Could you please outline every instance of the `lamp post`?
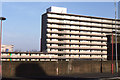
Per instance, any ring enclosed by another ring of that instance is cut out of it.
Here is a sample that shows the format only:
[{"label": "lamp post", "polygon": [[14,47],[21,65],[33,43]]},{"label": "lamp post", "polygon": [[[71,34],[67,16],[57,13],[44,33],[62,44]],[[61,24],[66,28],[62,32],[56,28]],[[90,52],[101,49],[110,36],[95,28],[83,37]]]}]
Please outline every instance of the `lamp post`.
[{"label": "lamp post", "polygon": [[115,44],[116,48],[115,46],[116,52],[116,73],[118,73],[118,60],[117,47],[117,33],[116,20],[116,11],[117,13],[116,8],[116,0],[115,1],[114,5],[115,3],[114,7],[115,5]]},{"label": "lamp post", "polygon": [[0,63],[1,61],[0,68],[0,72],[2,78],[2,68],[1,55],[1,50],[2,38],[2,21],[7,19],[4,17],[0,17],[1,22],[1,26],[0,39]]}]

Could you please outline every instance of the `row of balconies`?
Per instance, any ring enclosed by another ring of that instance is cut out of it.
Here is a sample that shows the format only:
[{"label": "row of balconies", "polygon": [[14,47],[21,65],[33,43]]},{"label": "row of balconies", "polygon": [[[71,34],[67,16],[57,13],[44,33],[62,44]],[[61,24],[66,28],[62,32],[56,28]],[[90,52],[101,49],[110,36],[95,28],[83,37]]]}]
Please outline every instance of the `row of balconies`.
[{"label": "row of balconies", "polygon": [[[48,20],[48,23],[55,24],[70,25],[83,26],[90,27],[103,28],[111,29],[115,29],[115,27],[111,25],[112,26],[103,25],[99,26],[101,25],[94,25],[96,24],[91,25],[93,24],[89,25],[91,24],[82,23],[78,22],[80,23],[76,22],[73,23],[69,22],[71,23],[61,22]],[[119,29],[119,27],[117,25],[116,27]]]},{"label": "row of balconies", "polygon": [[45,57],[43,56],[55,57],[58,55],[50,54],[52,55],[48,54],[49,55],[41,54],[27,54],[23,53],[21,54],[11,54],[13,55],[6,54],[2,54],[2,56],[17,56],[15,57],[20,56],[34,56],[32,57],[38,56]]},{"label": "row of balconies", "polygon": [[[2,56],[3,61],[4,60],[8,58],[10,62],[10,60],[11,58],[16,59],[18,61],[19,58],[23,59],[34,59],[32,58],[39,59],[37,58],[42,59],[47,59],[45,58],[52,59],[65,59],[76,58],[80,58],[78,59],[83,58],[107,58],[107,55],[69,55],[71,56],[67,55],[69,56],[65,55],[67,56],[56,56],[52,57],[48,56],[40,57],[42,56],[34,56],[36,57],[32,56]],[[28,61],[29,61],[30,60],[28,60]],[[38,61],[39,61],[39,60],[38,59]]]},{"label": "row of balconies", "polygon": [[48,43],[50,41],[58,42],[59,40],[59,42],[68,43],[78,43],[76,44],[83,43],[90,43],[95,44],[93,43],[98,44],[103,44],[101,43],[106,44],[106,42],[94,41],[82,40],[71,40],[59,39],[46,39]]},{"label": "row of balconies", "polygon": [[[86,18],[86,20],[82,18],[77,20],[78,19],[65,19],[54,17],[48,17],[49,19],[47,20],[52,20],[56,22],[63,22],[64,21],[65,23],[69,23],[73,22],[71,23],[80,22],[86,22],[90,24],[90,23],[94,23],[92,24],[97,23],[99,26],[99,24],[101,25],[105,25],[108,24],[106,25],[110,24],[114,26],[115,25],[115,21],[111,22],[105,22],[105,20],[100,22],[96,20],[96,22],[94,19],[88,20]],[[117,22],[116,20],[116,24],[118,25],[120,21]],[[71,22],[71,20],[72,20],[72,21]]]},{"label": "row of balconies", "polygon": [[[48,17],[52,18],[56,18],[60,19],[58,18],[62,19],[60,18],[65,19],[70,19],[71,21],[71,19],[75,20],[79,20],[88,21],[95,22],[108,23],[114,23],[115,25],[115,21],[102,19],[89,18],[83,17],[79,16],[81,17],[76,16],[72,16],[64,15],[66,16],[54,14],[47,14]],[[119,21],[116,21],[117,24],[119,24]]]},{"label": "row of balconies", "polygon": [[58,47],[60,46],[58,45],[63,45],[61,46],[60,47],[81,47],[92,48],[90,47],[95,48],[108,48],[105,46],[100,46],[96,45],[92,46],[84,45],[77,45],[71,44],[71,45],[58,44],[47,44],[47,46],[49,46]]},{"label": "row of balconies", "polygon": [[[34,62],[39,61],[58,61],[58,59],[1,59],[1,61],[23,61],[21,62],[28,61],[36,61]],[[100,57],[102,58],[96,57],[89,58],[87,57],[81,57],[78,59],[102,59],[100,58],[108,59],[105,57]],[[69,59],[66,59],[66,61],[69,61]],[[72,59],[72,58],[71,57],[71,59]],[[74,57],[74,59],[75,59],[75,58]]]},{"label": "row of balconies", "polygon": [[87,45],[92,46],[106,46],[107,44],[106,43],[96,42],[83,42],[85,41],[81,42],[83,41],[79,42],[68,42],[62,41],[64,42],[60,41],[62,42],[58,41],[47,41],[48,44],[57,44],[70,45],[84,45],[89,46]]},{"label": "row of balconies", "polygon": [[76,37],[69,37],[69,34],[68,36],[64,35],[63,36],[59,36],[55,35],[57,36],[52,36],[47,34],[47,38],[54,39],[59,39],[72,40],[83,40],[96,41],[103,41],[107,42],[107,39],[105,38],[100,39],[96,38],[92,38],[91,36],[91,38],[87,38],[86,36],[86,38]]},{"label": "row of balconies", "polygon": [[80,50],[78,49],[87,50],[107,50],[107,47],[101,47],[103,48],[99,47],[100,48],[94,47],[72,47],[60,46],[47,46],[47,48],[56,49],[67,49]]},{"label": "row of balconies", "polygon": [[107,51],[101,51],[103,52],[99,51],[91,51],[90,53],[90,50],[85,50],[87,51],[83,50],[75,50],[77,51],[73,50],[69,51],[69,50],[58,51],[58,49],[54,50],[56,49],[51,49],[51,52],[50,49],[47,49],[47,52],[56,53],[69,53],[67,54],[71,53],[75,53],[80,54],[78,53],[87,54],[107,54]]},{"label": "row of balconies", "polygon": [[1,59],[1,61],[59,61],[56,59]]},{"label": "row of balconies", "polygon": [[[71,29],[71,28],[75,28],[75,29],[86,29],[87,28],[88,30],[91,30],[91,29],[99,29],[99,30],[111,30],[111,28],[108,29],[103,27],[92,27],[93,26],[69,25],[69,24],[68,25],[62,25],[62,26],[58,25],[58,24],[47,24],[47,26],[54,26],[54,27],[65,27]],[[89,27],[92,27],[92,28]],[[115,28],[112,28],[115,29]],[[54,22],[53,22],[54,23]],[[115,26],[114,27],[115,27]]]},{"label": "row of balconies", "polygon": [[[106,30],[102,30],[98,29],[94,30],[89,29],[89,27],[85,29],[78,28],[74,27],[76,28],[72,27],[71,28],[60,26],[61,27],[58,26],[50,25],[46,27],[53,29],[58,29],[71,30],[81,31],[85,31],[89,32],[87,31],[92,32],[101,32],[108,33],[112,33],[112,29]],[[119,32],[120,34],[120,31],[118,31]]]},{"label": "row of balconies", "polygon": [[[19,57],[19,56],[22,56],[22,57],[27,56],[28,57],[30,56],[30,57],[34,57],[37,56],[37,57],[57,57],[59,54],[45,54],[43,53],[43,54],[40,54],[38,53],[38,54],[31,54],[31,55],[28,55],[27,53],[15,54],[15,53],[12,53],[10,56],[8,53],[2,53],[1,57],[5,57],[6,56],[6,57],[11,57],[11,56],[14,56],[14,57]],[[97,55],[103,55],[103,54],[107,54],[107,51],[102,51],[101,53],[100,51],[92,51],[92,52],[87,52],[88,54],[87,55],[91,54],[90,55],[95,55],[95,53],[94,52],[96,52]],[[74,54],[74,53],[73,54],[69,54],[69,53],[65,54],[63,53],[63,55],[62,56],[71,56],[71,55],[74,55],[75,56],[75,55],[86,55],[86,53],[78,52],[77,54]],[[49,51],[49,53],[57,53],[57,52],[54,52],[54,51]],[[61,53],[62,51],[58,51],[58,53]],[[83,50],[80,50],[80,51],[83,51]],[[87,51],[89,51],[88,49]],[[79,53],[82,53],[82,54]],[[71,52],[70,52],[71,53]],[[99,53],[99,54],[98,54]]]},{"label": "row of balconies", "polygon": [[106,35],[105,34],[95,33],[89,33],[83,32],[71,31],[72,32],[68,31],[55,31],[47,30],[48,33],[61,34],[70,34],[68,35],[72,34],[70,35],[75,35],[79,37],[79,35],[83,35],[80,37],[85,36],[99,36],[103,37],[104,36],[105,38]]},{"label": "row of balconies", "polygon": [[75,45],[73,44],[80,45],[94,45],[98,46],[98,45],[102,46],[106,46],[107,44],[106,43],[96,42],[92,42],[88,41],[90,42],[86,41],[80,41],[80,43],[78,39],[78,41],[71,41],[71,43],[68,39],[68,41],[61,41],[55,40],[49,41],[51,40],[47,39],[47,43],[50,44],[71,44]]},{"label": "row of balconies", "polygon": [[[104,35],[102,33],[96,32],[89,32],[81,31],[69,30],[64,30],[64,28],[61,32],[62,34],[62,32],[66,33],[64,32],[69,33],[83,33],[87,34],[85,33],[90,34],[97,34],[102,35],[100,34]],[[114,29],[107,29],[95,28],[90,28],[84,27],[80,27],[80,29],[95,30],[99,29],[97,30],[102,31],[111,31],[111,32],[116,30]],[[58,29],[49,29],[48,27],[47,31],[50,32],[58,32],[60,30]],[[119,31],[118,29],[117,33]],[[78,29],[79,29],[79,28],[78,27]],[[105,33],[104,34],[105,36]]]},{"label": "row of balconies", "polygon": [[[81,34],[81,33],[78,33],[78,34],[73,34],[72,35],[68,33],[63,34],[63,33],[60,33],[60,32],[47,32],[50,33],[50,34],[47,34],[47,36],[53,36],[53,37],[61,37],[61,36],[64,36],[64,37],[70,37],[70,38],[91,38],[91,39],[96,38],[96,39],[104,39],[104,40],[107,40],[107,37],[101,37],[102,35],[99,35],[97,36],[97,35],[91,35],[91,34]],[[94,37],[94,36],[96,36]],[[52,34],[51,34],[52,33]],[[67,35],[66,34],[67,34]],[[91,37],[92,36],[92,37]]]}]

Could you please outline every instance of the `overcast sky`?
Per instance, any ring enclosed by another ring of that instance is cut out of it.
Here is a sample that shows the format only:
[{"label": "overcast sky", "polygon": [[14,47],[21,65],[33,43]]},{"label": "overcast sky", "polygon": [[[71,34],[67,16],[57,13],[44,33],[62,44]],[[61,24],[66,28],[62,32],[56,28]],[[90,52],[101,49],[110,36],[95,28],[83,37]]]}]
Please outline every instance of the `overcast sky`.
[{"label": "overcast sky", "polygon": [[24,51],[31,50],[40,50],[40,46],[41,30],[41,15],[47,11],[45,10],[51,6],[63,7],[67,8],[67,12],[69,13],[83,15],[92,16],[103,17],[110,18],[114,18],[114,3],[112,2],[57,2],[59,3],[55,2],[3,2],[2,5],[2,16],[6,17],[7,19],[7,20],[3,22],[3,33],[2,44],[13,45],[14,45],[14,50],[20,50]]}]

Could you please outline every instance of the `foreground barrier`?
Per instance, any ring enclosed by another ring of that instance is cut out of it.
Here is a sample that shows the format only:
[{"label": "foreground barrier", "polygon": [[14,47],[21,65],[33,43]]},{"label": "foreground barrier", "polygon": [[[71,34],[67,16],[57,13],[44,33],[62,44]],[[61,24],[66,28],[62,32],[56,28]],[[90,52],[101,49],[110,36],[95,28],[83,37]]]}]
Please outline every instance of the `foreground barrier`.
[{"label": "foreground barrier", "polygon": [[[12,61],[6,62],[2,62],[2,76],[4,77],[8,77],[6,78],[11,77],[36,77],[51,76],[68,76],[70,75],[91,73],[111,73],[111,61],[89,61],[85,60],[77,61],[71,60],[69,61],[54,61],[42,62],[44,61],[40,62],[36,61],[37,62],[26,61],[22,62],[18,61],[16,62]],[[113,69],[115,72],[115,61],[114,64],[112,65],[114,65]]]}]

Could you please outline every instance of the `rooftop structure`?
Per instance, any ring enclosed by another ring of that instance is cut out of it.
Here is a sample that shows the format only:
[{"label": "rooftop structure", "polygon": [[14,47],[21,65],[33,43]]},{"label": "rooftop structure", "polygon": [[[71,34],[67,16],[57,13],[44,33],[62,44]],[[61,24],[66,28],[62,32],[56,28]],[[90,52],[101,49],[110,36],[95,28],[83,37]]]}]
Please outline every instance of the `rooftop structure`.
[{"label": "rooftop structure", "polygon": [[46,10],[48,11],[46,12],[50,12],[63,13],[67,13],[67,8],[59,7],[52,6]]}]

